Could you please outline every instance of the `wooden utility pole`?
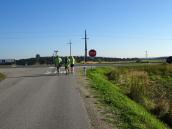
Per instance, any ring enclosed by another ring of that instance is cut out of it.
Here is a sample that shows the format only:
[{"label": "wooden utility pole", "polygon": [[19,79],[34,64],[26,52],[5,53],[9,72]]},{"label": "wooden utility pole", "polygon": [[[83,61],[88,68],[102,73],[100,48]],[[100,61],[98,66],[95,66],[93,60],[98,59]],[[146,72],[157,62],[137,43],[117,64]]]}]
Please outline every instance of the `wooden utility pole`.
[{"label": "wooden utility pole", "polygon": [[85,29],[85,37],[83,38],[85,41],[85,53],[84,60],[85,64],[87,61],[87,52],[88,54],[87,45],[87,41],[89,38],[87,36],[87,31]]},{"label": "wooden utility pole", "polygon": [[72,43],[71,40],[68,44],[70,45],[70,56],[72,56],[72,48],[71,47]]}]

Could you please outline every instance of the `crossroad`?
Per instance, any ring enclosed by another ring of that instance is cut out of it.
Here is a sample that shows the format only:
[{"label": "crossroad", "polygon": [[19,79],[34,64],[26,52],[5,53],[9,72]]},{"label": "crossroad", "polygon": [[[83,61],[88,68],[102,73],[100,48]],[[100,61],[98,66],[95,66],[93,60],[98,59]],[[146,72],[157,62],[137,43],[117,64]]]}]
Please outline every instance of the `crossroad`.
[{"label": "crossroad", "polygon": [[21,68],[7,69],[9,68],[0,69],[0,72],[5,72],[8,78],[0,83],[0,129],[89,129],[90,127],[88,116],[83,102],[78,90],[76,89],[77,83],[75,75],[69,74],[67,77],[64,73],[65,71],[63,67],[61,70],[61,76],[56,75],[56,71],[55,67],[49,67],[45,68]]},{"label": "crossroad", "polygon": [[[49,75],[52,74],[57,74],[57,71],[55,67],[48,67],[47,71],[43,74]],[[66,73],[65,68],[63,67],[61,67],[60,72],[60,74],[62,74]]]}]

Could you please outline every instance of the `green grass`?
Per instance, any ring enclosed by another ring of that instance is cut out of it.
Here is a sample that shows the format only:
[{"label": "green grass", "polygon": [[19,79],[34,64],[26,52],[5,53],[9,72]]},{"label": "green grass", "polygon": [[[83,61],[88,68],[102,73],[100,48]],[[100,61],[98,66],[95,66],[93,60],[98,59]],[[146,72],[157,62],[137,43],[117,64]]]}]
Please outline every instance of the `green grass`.
[{"label": "green grass", "polygon": [[158,60],[141,60],[142,63],[147,63],[145,62],[154,63],[165,63],[167,61],[164,59],[160,59]]},{"label": "green grass", "polygon": [[119,128],[126,129],[169,129],[166,124],[165,124],[159,120],[153,115],[147,111],[144,107],[138,104],[125,95],[121,89],[116,85],[110,81],[108,81],[106,74],[113,70],[113,68],[95,68],[97,69],[89,70],[87,75],[90,80],[92,86],[96,91],[99,95],[101,100],[109,107],[111,111],[115,116],[116,119],[119,119],[113,124],[116,124]]},{"label": "green grass", "polygon": [[0,81],[1,81],[5,79],[5,75],[1,73],[0,74]]}]

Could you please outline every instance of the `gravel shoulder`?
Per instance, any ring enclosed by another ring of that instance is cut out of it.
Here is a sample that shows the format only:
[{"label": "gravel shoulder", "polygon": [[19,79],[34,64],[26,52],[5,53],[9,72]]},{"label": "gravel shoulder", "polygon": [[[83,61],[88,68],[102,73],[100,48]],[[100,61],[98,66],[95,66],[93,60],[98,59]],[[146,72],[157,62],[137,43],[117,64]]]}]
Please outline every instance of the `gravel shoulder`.
[{"label": "gravel shoulder", "polygon": [[[104,106],[100,101],[98,96],[95,92],[91,87],[89,83],[89,81],[86,77],[82,75],[81,70],[81,69],[77,71],[77,81],[79,85],[78,84],[77,88],[80,92],[81,96],[82,97],[88,114],[90,121],[91,127],[92,125],[91,129],[117,129],[111,122],[111,113],[108,112],[108,107]],[[110,117],[107,117],[108,116]]]}]

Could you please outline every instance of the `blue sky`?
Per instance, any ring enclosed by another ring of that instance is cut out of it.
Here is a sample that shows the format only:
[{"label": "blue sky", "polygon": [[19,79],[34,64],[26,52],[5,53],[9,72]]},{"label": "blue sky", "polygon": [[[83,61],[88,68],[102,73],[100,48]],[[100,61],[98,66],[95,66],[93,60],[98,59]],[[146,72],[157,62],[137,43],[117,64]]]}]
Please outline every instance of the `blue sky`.
[{"label": "blue sky", "polygon": [[98,56],[123,57],[144,57],[145,50],[148,50],[149,56],[153,57],[162,56],[168,56],[172,55],[172,7],[172,0],[0,0],[0,58],[24,58],[33,57],[38,53],[42,56],[51,56],[55,48],[60,50],[59,54],[64,56],[69,54],[69,46],[67,43],[72,39],[72,51],[73,55],[84,55],[84,41],[81,39],[84,35],[84,30],[87,29],[89,38],[88,45],[88,49],[94,48],[97,50]]}]

